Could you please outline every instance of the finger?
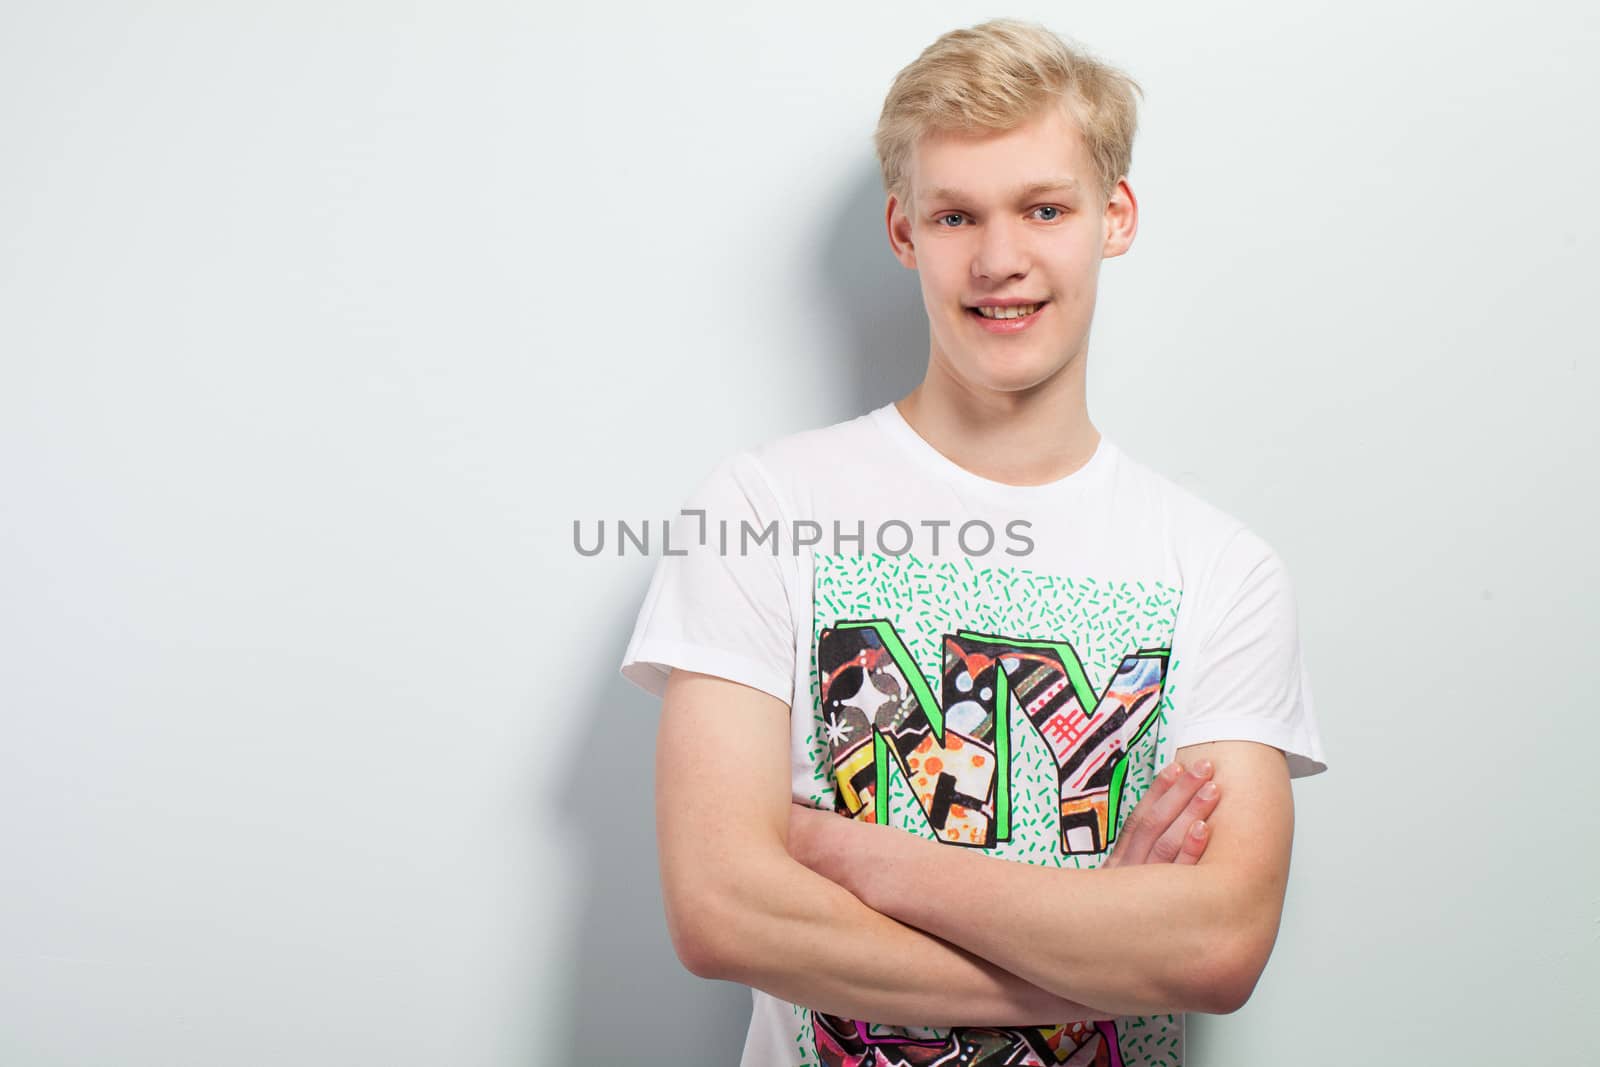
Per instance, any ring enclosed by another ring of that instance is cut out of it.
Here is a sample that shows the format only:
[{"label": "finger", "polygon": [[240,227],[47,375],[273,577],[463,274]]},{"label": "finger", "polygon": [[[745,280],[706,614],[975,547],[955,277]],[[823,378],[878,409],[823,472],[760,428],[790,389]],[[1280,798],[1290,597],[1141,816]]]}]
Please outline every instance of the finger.
[{"label": "finger", "polygon": [[1138,849],[1141,838],[1145,839],[1144,852],[1148,852],[1148,841],[1153,839],[1156,830],[1146,834],[1141,829],[1148,821],[1148,812],[1183,774],[1184,769],[1180,763],[1172,762],[1158,774],[1140,801],[1128,815],[1121,827],[1114,842],[1112,854],[1101,866],[1112,867],[1129,862],[1136,862],[1131,858]]},{"label": "finger", "polygon": [[1151,812],[1160,800],[1185,774],[1182,764],[1174,761],[1157,774],[1150,787],[1125,820],[1114,843],[1113,853],[1102,866],[1110,867],[1144,862],[1150,846],[1159,834],[1161,828],[1152,824]]},{"label": "finger", "polygon": [[1204,852],[1209,841],[1209,828],[1205,820],[1196,820],[1190,826],[1189,830],[1184,836],[1180,853],[1174,862],[1179,865],[1192,865],[1197,863]]},{"label": "finger", "polygon": [[1144,795],[1143,800],[1157,800],[1176,782],[1182,777],[1185,769],[1181,763],[1174,761],[1166,766],[1155,778],[1151,785]]},{"label": "finger", "polygon": [[1177,860],[1186,841],[1188,832],[1195,821],[1208,818],[1215,808],[1220,797],[1220,789],[1217,783],[1208,781],[1198,789],[1184,810],[1172,820],[1150,851],[1150,862],[1173,862]]},{"label": "finger", "polygon": [[[1152,861],[1151,852],[1209,776],[1211,770],[1209,761],[1203,761],[1193,769],[1174,763],[1162,775],[1172,774],[1163,793],[1153,796],[1148,794],[1143,798],[1133,814],[1138,816],[1134,830],[1125,846],[1126,851],[1120,862],[1126,864],[1140,864]],[[1169,862],[1177,855],[1175,850],[1161,861]]]}]

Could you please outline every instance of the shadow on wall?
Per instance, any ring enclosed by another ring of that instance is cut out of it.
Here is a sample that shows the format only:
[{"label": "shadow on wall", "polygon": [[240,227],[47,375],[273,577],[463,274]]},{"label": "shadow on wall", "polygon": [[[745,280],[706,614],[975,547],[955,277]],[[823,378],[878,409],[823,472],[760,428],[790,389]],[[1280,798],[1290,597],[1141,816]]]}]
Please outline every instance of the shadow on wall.
[{"label": "shadow on wall", "polygon": [[877,165],[874,159],[852,177],[850,184],[840,192],[841,210],[832,216],[840,221],[820,246],[814,272],[822,306],[836,312],[830,319],[838,324],[839,335],[827,354],[833,363],[818,368],[832,381],[851,385],[832,397],[826,414],[829,422],[850,418],[905,395],[920,383],[926,368],[929,343],[927,316],[916,271],[901,266],[889,246],[885,215],[886,199]]},{"label": "shadow on wall", "polygon": [[[700,979],[683,968],[674,951],[665,924],[654,823],[654,751],[660,702],[623,680],[617,670],[646,588],[641,584],[603,619],[591,616],[596,663],[588,675],[564,679],[570,686],[539,689],[571,699],[589,727],[578,750],[560,764],[561,839],[582,842],[579,853],[549,862],[572,870],[578,878],[571,959],[538,962],[563,976],[562,1029],[528,1037],[526,1067],[562,1064],[658,1064],[664,1067],[738,1063],[751,1011],[751,993],[742,985]],[[707,809],[721,806],[713,783],[706,783]],[[549,811],[537,811],[530,822],[537,826],[553,818]]]},{"label": "shadow on wall", "polygon": [[[558,964],[567,974],[564,1032],[529,1037],[529,1066],[557,1063],[691,1065],[738,1063],[750,1017],[751,995],[746,986],[695,978],[677,960],[665,926],[654,824],[654,750],[659,704],[617,674],[654,562],[614,613],[592,622],[593,673],[564,679],[588,730],[576,759],[562,763],[566,779],[556,784],[563,805],[555,816],[585,848],[565,860],[581,879],[573,957]],[[825,422],[850,418],[904,395],[921,380],[927,353],[927,326],[917,276],[893,259],[884,227],[884,198],[876,162],[869,158],[837,198],[836,227],[819,246],[819,259],[810,265],[815,297],[840,331],[814,370],[827,381],[840,383],[825,412]],[[706,783],[708,808],[732,803]],[[545,823],[553,814],[533,811],[530,826]]]}]

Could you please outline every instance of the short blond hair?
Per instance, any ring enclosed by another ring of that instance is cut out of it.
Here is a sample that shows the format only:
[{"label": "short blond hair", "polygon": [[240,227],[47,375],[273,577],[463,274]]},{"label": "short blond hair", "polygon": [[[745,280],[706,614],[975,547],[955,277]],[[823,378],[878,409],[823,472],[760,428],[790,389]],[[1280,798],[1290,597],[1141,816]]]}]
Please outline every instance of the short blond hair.
[{"label": "short blond hair", "polygon": [[1005,131],[1021,126],[1050,104],[1061,106],[1078,126],[1091,157],[1104,201],[1130,168],[1141,87],[1128,74],[1097,59],[1040,24],[1012,19],[997,19],[943,34],[897,75],[887,94],[874,137],[886,192],[913,210],[907,172],[915,144],[927,133]]}]

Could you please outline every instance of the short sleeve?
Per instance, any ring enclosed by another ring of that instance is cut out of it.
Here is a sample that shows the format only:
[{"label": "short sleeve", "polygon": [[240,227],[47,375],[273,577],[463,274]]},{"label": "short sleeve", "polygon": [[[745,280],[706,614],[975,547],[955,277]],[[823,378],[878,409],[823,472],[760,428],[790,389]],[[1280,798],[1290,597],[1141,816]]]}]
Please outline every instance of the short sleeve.
[{"label": "short sleeve", "polygon": [[679,515],[674,516],[620,668],[623,677],[653,695],[661,696],[672,668],[718,676],[767,692],[790,704],[794,700],[795,632],[790,602],[788,569],[794,564],[784,518],[767,478],[751,454],[743,452],[722,462],[690,495]]},{"label": "short sleeve", "polygon": [[1183,679],[1177,703],[1176,747],[1229,739],[1251,740],[1275,746],[1285,753],[1291,778],[1306,777],[1327,769],[1300,642],[1296,601],[1286,568],[1276,553],[1260,538],[1243,527],[1228,539],[1203,587],[1197,613],[1196,643],[1186,662],[1174,664]]}]

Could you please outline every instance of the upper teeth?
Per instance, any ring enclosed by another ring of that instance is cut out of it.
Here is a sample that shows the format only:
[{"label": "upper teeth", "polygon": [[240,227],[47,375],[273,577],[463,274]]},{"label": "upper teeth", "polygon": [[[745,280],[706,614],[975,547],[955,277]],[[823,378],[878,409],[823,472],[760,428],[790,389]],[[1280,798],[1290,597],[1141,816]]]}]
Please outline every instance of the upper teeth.
[{"label": "upper teeth", "polygon": [[1032,313],[1042,306],[1041,304],[1024,305],[1008,307],[981,306],[976,309],[983,317],[1004,319],[1022,317]]}]

